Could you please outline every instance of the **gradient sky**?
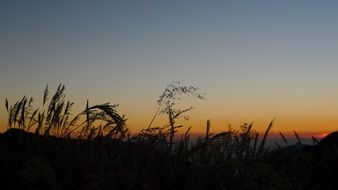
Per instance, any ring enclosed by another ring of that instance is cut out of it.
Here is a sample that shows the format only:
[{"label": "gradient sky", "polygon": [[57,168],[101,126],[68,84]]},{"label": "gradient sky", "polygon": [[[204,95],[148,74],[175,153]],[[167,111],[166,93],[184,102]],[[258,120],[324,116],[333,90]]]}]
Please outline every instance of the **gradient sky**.
[{"label": "gradient sky", "polygon": [[[263,130],[272,119],[276,119],[273,131],[289,132],[295,130],[303,134],[322,133],[338,129],[338,1],[285,0],[277,1],[190,1],[178,0],[130,1],[126,0],[114,1],[67,0],[63,1],[31,1],[1,0],[0,8],[0,98],[3,103],[6,97],[12,103],[24,95],[36,97],[36,105],[40,105],[43,88],[47,83],[53,91],[60,82],[65,84],[68,99],[75,101],[78,109],[84,107],[87,98],[92,104],[108,102],[120,104],[119,111],[129,117],[128,125],[135,131],[147,126],[157,108],[156,100],[166,85],[173,81],[179,81],[199,87],[207,96],[207,101],[190,101],[197,108],[190,113],[191,119],[186,125],[192,125],[195,133],[204,131],[206,120],[211,118],[213,130],[220,130],[231,124],[236,127],[245,122],[253,122],[258,130]],[[3,104],[0,108],[0,117],[5,129],[7,116]]]}]

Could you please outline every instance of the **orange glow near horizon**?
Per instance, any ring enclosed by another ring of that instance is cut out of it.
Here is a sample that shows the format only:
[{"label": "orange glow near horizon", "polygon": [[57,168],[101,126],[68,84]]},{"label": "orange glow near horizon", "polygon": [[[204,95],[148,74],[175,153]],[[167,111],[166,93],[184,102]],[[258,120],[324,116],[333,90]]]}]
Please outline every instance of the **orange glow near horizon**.
[{"label": "orange glow near horizon", "polygon": [[[269,136],[278,138],[280,137],[279,132],[288,138],[294,137],[294,130],[302,138],[309,138],[314,137],[320,139],[324,137],[330,133],[337,130],[338,120],[333,119],[329,120],[300,120],[296,121],[286,120],[279,120],[275,119],[272,129]],[[179,135],[183,134],[190,126],[192,127],[191,132],[192,136],[205,136],[206,125],[207,119],[201,118],[195,117],[197,118],[192,117],[192,119],[187,121],[181,119],[177,121],[177,124],[181,124],[185,126],[178,130]],[[227,130],[230,125],[234,129],[238,129],[246,121],[242,121],[239,119],[233,119],[226,121],[219,119],[211,119],[211,126],[210,133],[216,133]],[[127,125],[132,133],[133,134],[138,133],[142,129],[144,129],[148,127],[151,117],[146,117],[138,116],[140,117],[130,118],[127,121]],[[265,132],[266,128],[269,124],[270,120],[258,120],[255,122],[253,122],[253,129],[257,130],[261,135]],[[1,126],[0,131],[1,133],[7,130],[7,118],[3,116],[0,121]],[[164,116],[158,118],[154,121],[153,126],[162,126],[167,120]],[[333,126],[331,127],[320,127],[322,126]]]},{"label": "orange glow near horizon", "polygon": [[[275,119],[271,134],[277,136],[280,132],[291,137],[294,130],[302,137],[321,137],[325,134],[338,130],[338,53],[338,17],[337,4],[319,3],[297,3],[293,1],[280,3],[263,3],[252,6],[240,1],[227,1],[195,3],[178,1],[162,3],[145,3],[135,4],[128,1],[106,1],[99,3],[88,1],[79,5],[69,5],[68,1],[60,2],[60,6],[37,3],[24,4],[7,1],[1,7],[0,64],[0,133],[7,129],[7,113],[3,103],[7,97],[11,106],[23,96],[34,97],[33,107],[37,108],[42,105],[44,87],[48,85],[51,97],[60,83],[65,85],[65,99],[75,103],[71,113],[77,114],[84,109],[87,101],[92,105],[106,103],[118,104],[117,113],[128,116],[127,125],[132,132],[136,133],[147,127],[157,109],[157,100],[170,82],[177,81],[187,87],[192,86],[198,88],[198,93],[205,95],[206,101],[182,95],[181,104],[174,104],[182,110],[192,106],[196,108],[188,113],[189,121],[178,120],[176,124],[185,126],[178,132],[183,132],[191,126],[191,133],[195,135],[205,135],[206,121],[211,120],[211,132],[215,133],[226,130],[229,125],[237,129],[245,122],[252,123],[258,132],[263,133],[271,120]],[[157,118],[153,126],[163,126],[167,118],[163,116]]]},{"label": "orange glow near horizon", "polygon": [[330,133],[322,133],[321,134],[317,134],[313,137],[319,138],[323,138],[325,137]]},{"label": "orange glow near horizon", "polygon": [[[275,118],[270,136],[279,137],[279,132],[282,132],[285,137],[294,137],[294,130],[302,138],[309,138],[313,137],[320,138],[331,132],[338,130],[338,119],[334,116],[337,114],[336,103],[332,101],[324,102],[315,101],[310,105],[311,100],[305,101],[307,98],[298,98],[302,101],[288,101],[286,97],[276,97],[274,101],[268,99],[268,97],[264,98],[258,96],[254,98],[230,96],[210,93],[207,97],[207,101],[184,100],[184,104],[178,106],[182,109],[186,108],[192,105],[196,108],[187,113],[190,120],[179,119],[176,124],[185,126],[178,131],[183,134],[189,127],[192,127],[191,132],[192,136],[201,136],[205,134],[207,120],[211,120],[211,133],[216,133],[227,130],[230,124],[233,129],[238,129],[244,122],[249,123],[253,123],[253,128],[260,133],[264,133],[270,122]],[[94,95],[90,94],[86,97],[79,96],[77,90],[73,91],[71,87],[66,92],[71,101],[76,97],[75,105],[72,111],[73,114],[79,113],[84,107],[87,97],[88,97],[91,106],[92,105],[104,102],[121,103],[117,110],[121,115],[125,114],[127,117],[127,126],[133,134],[137,133],[141,130],[147,128],[158,106],[156,100],[157,96],[152,96],[149,92],[141,98],[136,94],[128,93],[124,96],[118,96],[114,97],[114,101],[110,101],[105,94]],[[3,106],[0,106],[0,132],[4,132],[7,127],[7,113]],[[161,127],[167,122],[167,118],[164,114],[155,119],[152,127]],[[41,95],[38,95],[36,101],[32,106],[37,107],[40,105]],[[10,105],[14,104],[16,95],[10,101]],[[157,93],[161,93],[160,89]],[[222,99],[223,95],[225,99]]]}]

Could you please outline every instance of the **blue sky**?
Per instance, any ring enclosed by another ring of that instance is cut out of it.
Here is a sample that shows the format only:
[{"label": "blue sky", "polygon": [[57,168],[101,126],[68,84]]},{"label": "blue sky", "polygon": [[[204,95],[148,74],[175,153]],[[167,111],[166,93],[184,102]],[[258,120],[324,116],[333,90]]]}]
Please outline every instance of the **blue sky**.
[{"label": "blue sky", "polygon": [[[0,1],[0,8],[0,91],[0,99],[8,98],[13,101],[25,94],[30,96],[39,97],[43,88],[47,84],[55,88],[60,83],[66,83],[68,97],[82,105],[87,98],[94,103],[107,102],[119,103],[123,112],[127,114],[134,126],[143,125],[142,121],[133,118],[149,118],[156,107],[156,100],[162,89],[173,79],[200,87],[207,95],[208,101],[200,104],[194,112],[197,122],[212,118],[222,124],[223,119],[230,122],[250,121],[266,123],[275,116],[280,122],[280,130],[285,125],[294,127],[312,119],[314,124],[309,130],[322,130],[324,122],[330,121],[332,125],[327,130],[336,129],[338,109],[338,53],[338,3],[334,1],[141,1],[85,1]],[[0,108],[0,117],[5,117],[4,109]]]}]

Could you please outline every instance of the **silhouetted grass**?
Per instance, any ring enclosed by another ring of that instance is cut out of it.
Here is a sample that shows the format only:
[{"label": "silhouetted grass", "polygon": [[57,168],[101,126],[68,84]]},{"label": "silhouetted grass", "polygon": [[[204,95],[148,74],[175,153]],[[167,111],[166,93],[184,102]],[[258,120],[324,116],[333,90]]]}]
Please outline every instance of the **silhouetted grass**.
[{"label": "silhouetted grass", "polygon": [[[173,82],[164,90],[158,101],[158,108],[148,127],[133,135],[129,133],[125,117],[120,115],[117,111],[117,105],[108,103],[90,106],[88,100],[84,110],[73,116],[71,113],[74,103],[65,100],[65,86],[60,84],[50,99],[48,86],[44,89],[42,107],[38,108],[33,108],[33,98],[24,97],[12,105],[6,100],[5,105],[8,115],[8,131],[0,135],[0,179],[2,184],[10,189],[150,189],[314,189],[322,187],[325,180],[320,180],[320,185],[311,185],[318,176],[314,171],[329,174],[335,174],[328,166],[325,161],[329,160],[332,166],[335,162],[336,154],[328,156],[320,151],[328,151],[323,144],[314,140],[315,146],[306,146],[301,144],[299,135],[295,132],[298,144],[273,149],[265,144],[273,125],[272,120],[262,136],[254,129],[253,124],[245,123],[236,130],[230,126],[227,130],[217,133],[211,133],[211,120],[207,121],[205,134],[196,140],[191,140],[190,133],[191,127],[187,128],[185,134],[178,134],[177,129],[184,127],[178,123],[180,119],[194,107],[178,108],[176,102],[183,96],[188,96],[200,99],[205,99],[194,86],[184,86],[177,82]],[[153,126],[153,121],[161,114],[167,116],[168,120],[163,126]],[[284,143],[288,145],[287,139],[280,133]],[[337,150],[334,145],[330,150]]]},{"label": "silhouetted grass", "polygon": [[43,103],[41,108],[33,109],[32,102],[33,104],[33,97],[28,100],[26,96],[25,96],[10,107],[7,98],[5,103],[8,114],[8,129],[15,128],[21,129],[24,131],[30,132],[34,131],[36,134],[51,135],[59,137],[71,137],[69,136],[84,138],[82,137],[91,138],[100,135],[104,135],[120,139],[125,137],[127,130],[125,123],[125,118],[117,113],[116,108],[119,105],[113,105],[106,103],[98,105],[90,106],[87,100],[86,109],[73,117],[72,116],[71,112],[74,102],[66,101],[64,92],[65,90],[65,86],[60,84],[49,102],[48,103],[49,96],[48,98],[49,93],[48,86],[44,89]]}]

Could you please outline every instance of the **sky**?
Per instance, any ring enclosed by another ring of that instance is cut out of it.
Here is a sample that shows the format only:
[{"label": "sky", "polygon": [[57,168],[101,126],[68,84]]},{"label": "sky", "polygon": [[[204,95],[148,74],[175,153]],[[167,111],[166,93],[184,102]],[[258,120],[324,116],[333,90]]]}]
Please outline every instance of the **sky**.
[{"label": "sky", "polygon": [[[338,129],[338,5],[337,1],[288,0],[278,1],[209,1],[161,0],[147,1],[139,0],[93,1],[87,0],[31,1],[1,0],[0,6],[0,98],[3,103],[6,97],[12,104],[24,95],[35,97],[36,106],[41,104],[43,88],[48,84],[52,92],[61,83],[66,85],[67,98],[76,103],[75,111],[84,108],[87,98],[91,104],[108,102],[119,104],[118,112],[127,115],[129,127],[135,131],[147,127],[157,107],[156,101],[166,86],[173,80],[198,87],[207,97],[206,101],[189,100],[181,105],[192,105],[196,108],[189,113],[190,120],[183,124],[192,127],[194,133],[204,133],[207,118],[211,120],[213,131],[225,130],[229,124],[238,128],[243,122],[253,123],[257,130],[262,131],[266,128],[271,120],[275,119],[273,131],[288,133],[295,131],[301,134],[322,134]],[[7,115],[4,104],[0,108],[0,121],[5,131]]]}]

